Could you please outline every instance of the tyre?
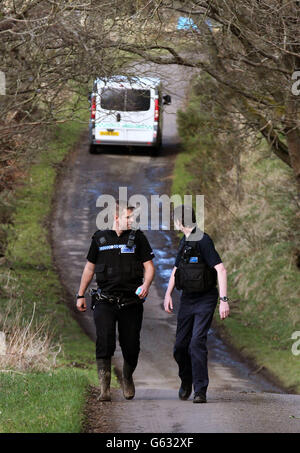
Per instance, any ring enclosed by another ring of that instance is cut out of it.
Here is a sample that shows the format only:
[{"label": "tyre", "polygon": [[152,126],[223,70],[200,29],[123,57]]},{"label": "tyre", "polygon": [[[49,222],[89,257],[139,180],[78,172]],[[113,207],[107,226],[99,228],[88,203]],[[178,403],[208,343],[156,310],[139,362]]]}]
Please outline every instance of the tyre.
[{"label": "tyre", "polygon": [[97,154],[98,152],[98,146],[93,144],[90,144],[89,146],[89,150],[90,154]]},{"label": "tyre", "polygon": [[150,151],[150,153],[151,157],[155,157],[159,154],[161,149],[162,143],[160,140],[159,142],[155,144],[156,145],[152,147]]}]

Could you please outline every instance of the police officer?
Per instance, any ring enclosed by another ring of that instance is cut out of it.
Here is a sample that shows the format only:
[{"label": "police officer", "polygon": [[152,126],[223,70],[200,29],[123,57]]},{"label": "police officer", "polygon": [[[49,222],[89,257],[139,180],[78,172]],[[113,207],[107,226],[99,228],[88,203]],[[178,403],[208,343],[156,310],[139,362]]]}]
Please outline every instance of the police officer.
[{"label": "police officer", "polygon": [[131,230],[134,208],[128,206],[126,202],[117,201],[112,229],[104,230],[99,230],[93,235],[77,297],[77,307],[79,311],[86,311],[85,292],[95,273],[98,286],[97,295],[93,313],[96,329],[96,357],[100,387],[99,401],[110,401],[111,359],[116,347],[116,323],[118,327],[119,341],[124,360],[122,377],[123,391],[125,399],[132,399],[135,394],[135,389],[132,375],[137,365],[140,348],[140,333],[143,315],[143,302],[147,295],[155,274],[153,262],[154,255],[146,236],[139,230]]},{"label": "police officer", "polygon": [[[194,403],[205,403],[207,388],[209,383],[207,361],[207,334],[212,322],[214,312],[217,305],[219,293],[216,284],[218,279],[220,298],[219,312],[221,319],[225,319],[229,314],[229,305],[227,295],[227,277],[226,270],[210,236],[195,226],[196,220],[193,208],[183,205],[175,209],[175,226],[185,234],[180,242],[179,248],[174,267],[172,271],[164,301],[165,312],[172,313],[173,307],[171,295],[175,285],[177,289],[182,290],[177,318],[177,326],[174,350],[174,357],[178,365],[181,384],[179,391],[179,398],[187,401],[194,386]],[[192,240],[192,234],[198,233],[198,240]]]}]

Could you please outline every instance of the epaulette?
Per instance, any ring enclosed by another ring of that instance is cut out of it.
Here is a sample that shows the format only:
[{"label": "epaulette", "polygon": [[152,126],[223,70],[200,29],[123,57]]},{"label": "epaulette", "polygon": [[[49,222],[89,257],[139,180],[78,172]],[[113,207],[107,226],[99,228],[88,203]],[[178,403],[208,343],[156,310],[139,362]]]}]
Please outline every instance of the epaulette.
[{"label": "epaulette", "polygon": [[126,245],[128,248],[132,248],[134,244],[135,240],[135,238],[137,231],[141,231],[138,229],[136,230],[131,230],[131,231],[129,235],[128,240]]},{"label": "epaulette", "polygon": [[103,245],[107,242],[106,235],[107,230],[97,230],[92,237],[92,239],[96,239],[95,240],[100,243],[99,244]]}]

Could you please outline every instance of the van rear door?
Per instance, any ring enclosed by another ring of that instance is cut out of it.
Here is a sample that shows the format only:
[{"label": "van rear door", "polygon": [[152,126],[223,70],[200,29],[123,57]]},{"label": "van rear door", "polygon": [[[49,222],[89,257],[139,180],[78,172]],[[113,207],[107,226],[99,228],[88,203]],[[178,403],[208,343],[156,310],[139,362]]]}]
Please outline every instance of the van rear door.
[{"label": "van rear door", "polygon": [[99,90],[97,97],[98,99],[96,113],[96,117],[95,138],[97,142],[123,144],[127,143],[127,134],[121,122],[121,115],[124,110],[125,102],[125,88],[116,88],[112,86],[107,86]]},{"label": "van rear door", "polygon": [[154,98],[155,90],[149,87],[143,88],[137,87],[139,88],[131,88],[126,90],[126,110],[123,121],[126,121],[127,137],[128,144],[149,144],[153,142],[154,109]]}]

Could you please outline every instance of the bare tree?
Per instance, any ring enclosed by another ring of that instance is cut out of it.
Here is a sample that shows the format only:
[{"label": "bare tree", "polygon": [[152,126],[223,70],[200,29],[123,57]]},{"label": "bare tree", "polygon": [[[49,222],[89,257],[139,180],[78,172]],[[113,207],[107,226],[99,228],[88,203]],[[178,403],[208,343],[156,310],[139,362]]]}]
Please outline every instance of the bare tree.
[{"label": "bare tree", "polygon": [[[300,2],[283,0],[217,0],[199,1],[195,0],[173,1],[152,0],[150,14],[148,10],[148,21],[151,21],[152,33],[143,35],[141,39],[136,41],[135,48],[121,37],[117,42],[110,44],[123,50],[133,52],[143,59],[159,64],[177,64],[198,68],[209,74],[218,82],[221,90],[223,86],[231,92],[232,102],[248,123],[265,137],[274,153],[294,170],[300,205],[300,121],[299,114],[300,96],[295,95],[293,76],[300,67]],[[175,30],[166,32],[168,21],[177,14],[189,18],[191,26],[186,30]],[[143,7],[134,15],[144,27]],[[182,42],[186,44],[183,49]]]},{"label": "bare tree", "polygon": [[[160,64],[176,64],[188,66],[207,72],[214,78],[220,88],[224,88],[231,93],[231,102],[248,124],[265,137],[275,154],[294,170],[300,202],[300,139],[299,108],[300,96],[295,95],[292,86],[295,81],[291,78],[300,67],[300,10],[298,1],[276,0],[209,0],[205,1],[191,0],[126,0],[122,2],[115,0],[61,0],[4,0],[0,7],[0,46],[2,57],[0,68],[7,75],[7,95],[1,98],[0,137],[13,137],[16,130],[48,122],[63,121],[74,115],[75,109],[66,109],[66,96],[70,96],[81,86],[86,88],[96,76],[107,76],[128,70],[128,61],[133,58]],[[177,30],[176,23],[179,16],[188,17],[192,26],[186,30]]]},{"label": "bare tree", "polygon": [[[130,58],[128,54],[107,45],[116,42],[116,37],[121,37],[126,31],[126,18],[130,18],[134,11],[129,8],[133,3],[126,0],[122,3],[112,0],[97,1],[93,0],[2,0],[0,4],[0,69],[6,76],[6,95],[0,95],[0,256],[4,253],[7,229],[5,225],[9,222],[13,208],[11,192],[23,176],[26,165],[39,151],[42,139],[49,138],[49,125],[70,120],[80,120],[80,108],[87,111],[89,107],[87,96],[95,77],[106,77],[116,73],[120,73]],[[86,103],[81,102],[83,93]],[[127,43],[134,40],[128,36]]]},{"label": "bare tree", "polygon": [[[134,2],[125,1],[121,3],[117,1],[73,0],[3,0],[0,4],[0,70],[6,75],[6,94],[0,97],[0,191],[14,182],[9,176],[12,169],[12,164],[19,155],[24,153],[33,136],[33,128],[41,133],[45,125],[76,119],[79,107],[79,93],[87,95],[95,77],[106,77],[120,72],[129,59],[129,54],[120,51],[114,46],[116,39],[127,34],[126,22],[136,10]],[[127,35],[127,43],[134,39]],[[84,108],[88,109],[87,99]],[[137,0],[136,5],[142,5]]]}]

